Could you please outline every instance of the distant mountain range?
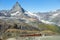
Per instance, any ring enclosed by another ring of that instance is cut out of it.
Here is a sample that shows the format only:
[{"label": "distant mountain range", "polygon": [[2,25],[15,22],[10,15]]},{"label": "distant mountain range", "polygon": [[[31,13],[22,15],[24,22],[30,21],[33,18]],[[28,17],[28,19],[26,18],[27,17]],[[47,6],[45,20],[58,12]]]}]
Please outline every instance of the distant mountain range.
[{"label": "distant mountain range", "polygon": [[48,12],[42,13],[38,12],[40,13],[36,13],[40,18],[41,21],[48,24],[54,24],[60,26],[60,15],[59,17],[60,13],[60,9],[57,9],[59,10]]}]

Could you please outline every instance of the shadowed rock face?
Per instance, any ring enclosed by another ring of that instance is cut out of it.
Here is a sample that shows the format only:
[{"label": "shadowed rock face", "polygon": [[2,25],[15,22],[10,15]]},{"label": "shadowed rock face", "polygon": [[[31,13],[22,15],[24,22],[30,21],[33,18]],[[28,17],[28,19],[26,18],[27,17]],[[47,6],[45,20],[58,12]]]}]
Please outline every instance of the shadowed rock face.
[{"label": "shadowed rock face", "polygon": [[28,24],[22,22],[21,24],[21,22],[19,23],[9,22],[11,21],[7,22],[9,21],[1,21],[0,24],[0,32],[1,34],[0,35],[6,31],[6,30],[11,29],[15,29],[26,30],[30,30],[30,31],[34,30],[39,31],[39,29]]}]

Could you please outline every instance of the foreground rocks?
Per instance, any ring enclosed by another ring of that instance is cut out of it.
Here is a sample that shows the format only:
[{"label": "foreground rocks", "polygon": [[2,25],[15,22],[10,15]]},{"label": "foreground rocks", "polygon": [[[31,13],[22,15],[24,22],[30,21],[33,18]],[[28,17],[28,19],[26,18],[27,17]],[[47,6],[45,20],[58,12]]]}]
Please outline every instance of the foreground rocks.
[{"label": "foreground rocks", "polygon": [[5,39],[8,40],[60,40],[60,36],[41,36],[39,37],[21,37],[11,38]]}]

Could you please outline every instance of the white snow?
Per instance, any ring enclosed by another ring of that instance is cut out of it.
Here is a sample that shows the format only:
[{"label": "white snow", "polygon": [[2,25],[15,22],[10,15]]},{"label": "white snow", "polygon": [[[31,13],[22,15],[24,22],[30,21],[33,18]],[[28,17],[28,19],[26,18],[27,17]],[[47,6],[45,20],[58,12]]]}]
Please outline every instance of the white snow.
[{"label": "white snow", "polygon": [[39,20],[42,22],[48,24],[53,24],[53,22],[46,21],[44,20]]},{"label": "white snow", "polygon": [[42,18],[36,14],[34,14],[28,11],[29,12],[24,12],[27,14],[32,17],[34,16],[38,19],[40,20]]},{"label": "white snow", "polygon": [[37,16],[37,15],[32,13],[28,11],[29,12],[24,12],[30,16]]},{"label": "white snow", "polygon": [[12,13],[11,16],[13,16],[19,14],[20,14],[18,10],[16,13]]},{"label": "white snow", "polygon": [[51,17],[51,18],[55,18],[56,16],[60,14],[60,13],[55,13],[57,14],[53,14]]}]

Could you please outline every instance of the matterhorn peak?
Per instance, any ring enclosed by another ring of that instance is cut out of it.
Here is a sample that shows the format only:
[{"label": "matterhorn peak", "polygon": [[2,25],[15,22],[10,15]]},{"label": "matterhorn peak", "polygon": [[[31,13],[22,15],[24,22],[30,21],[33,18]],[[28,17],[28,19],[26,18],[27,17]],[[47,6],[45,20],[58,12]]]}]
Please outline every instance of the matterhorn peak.
[{"label": "matterhorn peak", "polygon": [[16,3],[10,11],[11,12],[16,12],[17,11],[24,12],[24,10],[18,2],[16,2]]},{"label": "matterhorn peak", "polygon": [[17,2],[16,3],[13,7],[17,7],[17,5],[20,9],[21,5]]}]

